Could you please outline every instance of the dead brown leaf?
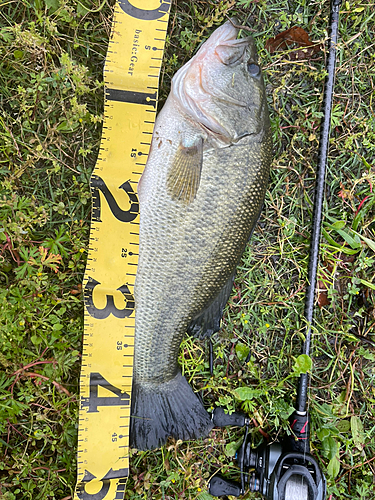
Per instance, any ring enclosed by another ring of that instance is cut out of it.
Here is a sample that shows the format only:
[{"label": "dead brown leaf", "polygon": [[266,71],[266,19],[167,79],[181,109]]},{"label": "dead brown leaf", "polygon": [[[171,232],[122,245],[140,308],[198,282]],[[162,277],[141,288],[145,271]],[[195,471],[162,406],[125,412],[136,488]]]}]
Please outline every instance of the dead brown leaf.
[{"label": "dead brown leaf", "polygon": [[318,297],[317,302],[319,307],[321,308],[325,306],[330,304],[330,299],[329,301],[326,286],[323,281],[318,281]]},{"label": "dead brown leaf", "polygon": [[74,286],[70,291],[71,294],[76,295],[80,294],[82,291],[82,284],[78,284]]},{"label": "dead brown leaf", "polygon": [[295,26],[285,31],[280,33],[275,37],[269,39],[266,43],[266,49],[272,54],[277,51],[292,49],[296,49],[289,54],[290,60],[299,60],[313,57],[318,52],[321,50],[320,44],[313,44],[310,39],[308,33],[302,28]]},{"label": "dead brown leaf", "polygon": [[321,308],[330,304],[330,300],[328,297],[328,292],[327,283],[333,283],[333,278],[332,274],[333,272],[333,268],[332,264],[328,262],[324,262],[324,266],[322,270],[322,276],[323,280],[318,280],[317,285],[318,296],[317,301],[319,307]]}]

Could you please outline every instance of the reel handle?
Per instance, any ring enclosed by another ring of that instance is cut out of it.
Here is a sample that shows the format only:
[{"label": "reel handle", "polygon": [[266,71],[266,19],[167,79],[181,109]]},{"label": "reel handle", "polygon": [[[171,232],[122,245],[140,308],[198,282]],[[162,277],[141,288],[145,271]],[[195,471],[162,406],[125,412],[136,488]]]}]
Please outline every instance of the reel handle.
[{"label": "reel handle", "polygon": [[231,414],[226,414],[223,408],[217,406],[212,413],[212,420],[215,427],[236,426],[240,427],[244,427],[249,421],[248,417],[243,413],[239,412],[235,412]]},{"label": "reel handle", "polygon": [[230,495],[238,497],[244,493],[241,487],[241,484],[236,482],[225,479],[221,475],[216,475],[211,478],[208,487],[209,494],[215,497],[220,497]]}]

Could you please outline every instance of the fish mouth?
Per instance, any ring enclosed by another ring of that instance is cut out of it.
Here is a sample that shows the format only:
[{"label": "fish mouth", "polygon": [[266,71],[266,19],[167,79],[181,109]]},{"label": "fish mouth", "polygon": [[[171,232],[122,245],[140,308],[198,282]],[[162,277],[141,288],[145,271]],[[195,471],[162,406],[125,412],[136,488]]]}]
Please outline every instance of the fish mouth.
[{"label": "fish mouth", "polygon": [[[238,21],[236,17],[233,17],[227,21],[222,25],[218,28],[215,31],[205,43],[206,46],[208,40],[210,46],[219,44],[218,43],[222,43],[227,41],[234,40],[237,38],[239,31],[238,25]],[[198,55],[201,49],[200,48],[196,55]]]},{"label": "fish mouth", "polygon": [[259,132],[254,132],[244,133],[240,135],[234,136],[236,137],[231,136],[229,137],[227,132],[223,127],[222,129],[225,133],[218,132],[218,129],[214,130],[205,125],[200,123],[201,128],[214,140],[214,143],[219,144],[221,148],[228,147],[239,142],[243,139],[250,136],[256,136]]},{"label": "fish mouth", "polygon": [[240,108],[248,108],[248,102],[242,99],[241,94],[234,96],[217,87],[216,80],[212,78],[212,73],[204,69],[213,65],[227,67],[230,72],[233,67],[233,86],[235,79],[235,68],[247,59],[256,59],[256,50],[254,41],[252,37],[237,39],[239,30],[237,18],[231,18],[216,30],[200,48],[194,57],[176,73],[172,81],[172,93],[176,99],[185,115],[201,126],[204,131],[223,145],[227,145],[239,138],[235,137],[213,116],[209,114],[209,108],[215,101],[224,105],[233,106]]}]

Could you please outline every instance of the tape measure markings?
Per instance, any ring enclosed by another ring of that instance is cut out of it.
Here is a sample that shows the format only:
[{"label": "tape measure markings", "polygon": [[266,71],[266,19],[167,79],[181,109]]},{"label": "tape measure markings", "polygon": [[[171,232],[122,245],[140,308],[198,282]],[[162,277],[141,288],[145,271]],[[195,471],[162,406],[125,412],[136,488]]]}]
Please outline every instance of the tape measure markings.
[{"label": "tape measure markings", "polygon": [[[88,260],[84,281],[84,297],[85,301],[82,370],[80,382],[81,402],[79,421],[78,462],[78,480],[74,500],[106,500],[123,499],[129,468],[128,448],[134,345],[134,285],[138,258],[139,212],[137,186],[147,155],[156,114],[158,88],[154,83],[159,76],[162,57],[155,57],[157,52],[163,51],[166,29],[158,29],[156,22],[168,23],[162,16],[168,16],[170,1],[158,5],[156,0],[142,0],[142,8],[135,7],[126,0],[120,0],[116,5],[104,72],[105,90],[104,121],[98,159],[90,182],[93,204]],[[158,8],[145,10],[144,5]],[[131,0],[138,4],[141,0]]]},{"label": "tape measure markings", "polygon": [[156,98],[157,100],[156,92],[152,94],[150,93],[139,92],[122,90],[118,89],[106,88],[106,99],[110,101],[115,101],[146,105],[150,105],[156,108]]}]

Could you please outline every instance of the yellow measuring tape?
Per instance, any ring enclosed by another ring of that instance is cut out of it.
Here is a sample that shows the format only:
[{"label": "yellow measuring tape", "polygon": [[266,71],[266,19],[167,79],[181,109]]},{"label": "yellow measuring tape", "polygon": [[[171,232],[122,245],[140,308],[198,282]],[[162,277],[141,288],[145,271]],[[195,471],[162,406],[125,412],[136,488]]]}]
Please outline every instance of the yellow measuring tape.
[{"label": "yellow measuring tape", "polygon": [[145,165],[150,146],[156,113],[159,74],[162,61],[170,7],[170,0],[118,0],[115,7],[112,29],[104,72],[105,90],[105,116],[99,156],[91,178],[92,202],[93,206],[88,261],[84,278],[85,324],[81,374],[77,482],[74,500],[106,500],[123,499],[129,470],[129,438],[135,319],[134,302],[134,285],[138,259],[139,209],[137,185]]}]

